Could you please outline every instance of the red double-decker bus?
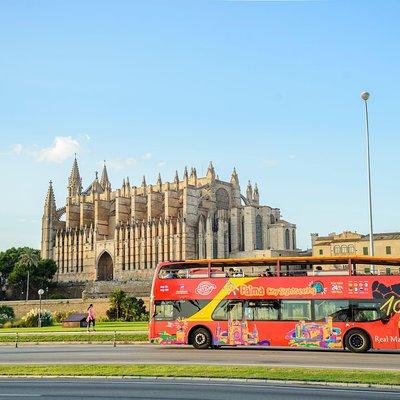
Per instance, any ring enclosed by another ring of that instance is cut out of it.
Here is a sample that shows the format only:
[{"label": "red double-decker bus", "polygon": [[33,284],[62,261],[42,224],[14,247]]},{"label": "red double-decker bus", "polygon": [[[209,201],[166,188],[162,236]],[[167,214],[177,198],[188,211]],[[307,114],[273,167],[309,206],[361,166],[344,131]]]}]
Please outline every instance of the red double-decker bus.
[{"label": "red double-decker bus", "polygon": [[222,346],[281,346],[306,348],[339,349],[345,348],[353,352],[365,352],[371,349],[400,349],[400,258],[359,257],[296,257],[261,259],[218,259],[160,263],[156,269],[151,292],[149,337],[151,342],[162,344],[190,344],[199,349],[214,348]]}]

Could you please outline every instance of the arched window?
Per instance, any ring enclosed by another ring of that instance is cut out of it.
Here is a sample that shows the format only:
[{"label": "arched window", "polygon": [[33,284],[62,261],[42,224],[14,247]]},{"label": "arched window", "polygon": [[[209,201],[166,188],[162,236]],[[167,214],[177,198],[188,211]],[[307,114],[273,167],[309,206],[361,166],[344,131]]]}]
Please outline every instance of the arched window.
[{"label": "arched window", "polygon": [[355,250],[354,245],[349,245],[348,250],[350,255],[351,254],[355,254]]},{"label": "arched window", "polygon": [[337,245],[335,246],[334,247],[334,253],[336,254],[340,254],[340,247],[341,246]]},{"label": "arched window", "polygon": [[292,246],[293,250],[296,250],[296,233],[294,229],[292,232]]},{"label": "arched window", "polygon": [[258,216],[257,214],[255,222],[256,234],[256,250],[262,250],[263,248],[263,237],[262,222],[262,218],[259,214]]},{"label": "arched window", "polygon": [[286,229],[285,232],[285,249],[289,250],[290,248],[290,234],[289,229]]},{"label": "arched window", "polygon": [[276,222],[275,219],[274,215],[272,213],[270,216],[270,223],[273,224]]},{"label": "arched window", "polygon": [[342,245],[341,248],[341,253],[343,254],[347,254],[348,252],[348,247],[346,245]]}]

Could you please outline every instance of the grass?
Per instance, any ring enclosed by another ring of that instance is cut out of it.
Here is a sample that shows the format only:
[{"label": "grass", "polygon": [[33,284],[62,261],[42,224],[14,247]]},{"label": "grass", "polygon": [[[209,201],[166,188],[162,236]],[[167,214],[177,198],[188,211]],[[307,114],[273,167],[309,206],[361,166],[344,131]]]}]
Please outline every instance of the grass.
[{"label": "grass", "polygon": [[289,368],[269,368],[245,366],[187,365],[162,364],[124,365],[38,365],[4,365],[0,366],[0,375],[59,376],[138,376],[179,377],[236,378],[309,381],[320,382],[333,382],[371,384],[400,385],[400,371],[347,370],[331,369]]},{"label": "grass", "polygon": [[[97,322],[96,325],[96,330],[99,331],[147,331],[148,327],[148,322]],[[86,328],[62,328],[61,324],[54,324],[56,325],[45,327],[39,328],[35,327],[31,328],[0,328],[0,333],[13,333],[18,332],[22,333],[27,332],[27,333],[36,332],[82,332],[86,330]]]},{"label": "grass", "polygon": [[[20,343],[29,343],[52,342],[112,342],[114,339],[114,333],[92,333],[81,332],[83,333],[69,334],[64,335],[62,334],[58,334],[46,333],[38,335],[33,334],[27,335],[19,334],[18,339]],[[133,342],[148,341],[148,334],[138,333],[133,334],[129,333],[120,332],[116,334],[116,342]],[[11,335],[0,335],[0,343],[13,343],[16,339],[15,333]]]}]

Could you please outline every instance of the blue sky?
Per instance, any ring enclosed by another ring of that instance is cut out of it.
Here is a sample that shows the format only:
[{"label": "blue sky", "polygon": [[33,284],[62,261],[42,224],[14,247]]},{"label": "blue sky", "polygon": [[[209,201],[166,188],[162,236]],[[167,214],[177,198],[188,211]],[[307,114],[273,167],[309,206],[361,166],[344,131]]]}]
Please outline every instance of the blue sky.
[{"label": "blue sky", "polygon": [[53,179],[58,206],[62,204],[66,194],[66,183],[76,150],[85,187],[105,158],[108,162],[110,178],[115,189],[127,175],[132,184],[139,184],[144,173],[149,183],[155,182],[159,170],[164,179],[173,179],[175,168],[182,174],[185,164],[205,173],[209,159],[213,161],[220,178],[229,178],[233,165],[237,168],[243,192],[248,179],[258,183],[262,203],[281,208],[284,219],[297,223],[299,246],[309,248],[309,232],[327,233],[346,229],[368,232],[368,220],[363,105],[359,97],[361,90],[368,89],[372,94],[370,102],[375,231],[400,231],[398,200],[400,194],[397,163],[400,144],[397,123],[400,59],[399,1],[358,1],[144,1],[88,2],[2,1],[0,5],[0,206],[0,250],[15,245],[39,246],[42,208],[49,180]]}]

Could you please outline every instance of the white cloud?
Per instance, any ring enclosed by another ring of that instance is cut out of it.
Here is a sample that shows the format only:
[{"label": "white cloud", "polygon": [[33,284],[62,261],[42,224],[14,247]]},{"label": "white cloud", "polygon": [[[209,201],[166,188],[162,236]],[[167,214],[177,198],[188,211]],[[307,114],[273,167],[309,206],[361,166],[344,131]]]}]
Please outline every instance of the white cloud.
[{"label": "white cloud", "polygon": [[13,155],[20,155],[22,153],[23,147],[21,144],[16,144],[12,146],[11,151]]},{"label": "white cloud", "polygon": [[155,165],[160,168],[166,165],[166,162],[162,161],[163,162],[159,162]]},{"label": "white cloud", "polygon": [[33,153],[37,161],[42,162],[53,162],[60,163],[71,157],[80,150],[80,145],[77,140],[74,139],[70,136],[56,136],[51,147],[41,149]]}]

